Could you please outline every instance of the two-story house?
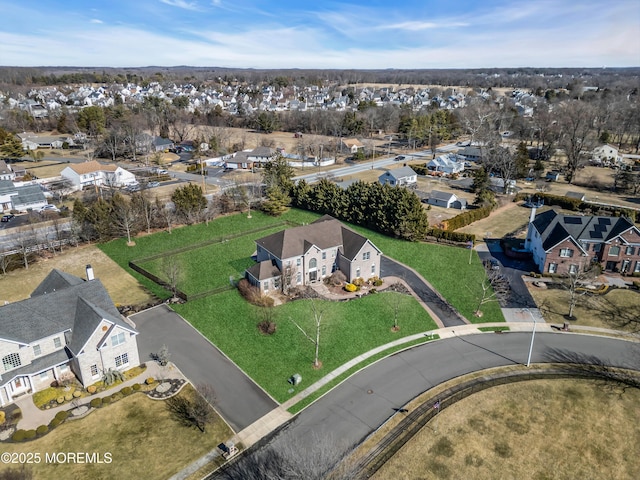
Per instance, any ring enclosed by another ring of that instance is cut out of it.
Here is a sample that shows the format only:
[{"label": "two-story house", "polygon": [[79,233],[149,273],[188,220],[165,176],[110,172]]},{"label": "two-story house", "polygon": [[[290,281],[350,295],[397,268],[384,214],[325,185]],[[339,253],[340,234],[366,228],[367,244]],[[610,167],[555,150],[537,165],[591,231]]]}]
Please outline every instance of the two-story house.
[{"label": "two-story house", "polygon": [[380,263],[381,251],[367,238],[346,227],[335,218],[326,215],[308,225],[287,229],[256,240],[256,259],[258,263],[247,270],[246,277],[253,285],[259,286],[262,292],[267,293],[274,290],[287,289],[292,286],[313,284],[339,270],[349,279],[362,278],[367,279],[380,275]]},{"label": "two-story house", "polygon": [[136,179],[134,174],[114,164],[104,165],[94,160],[87,162],[76,164],[70,164],[61,171],[61,176],[67,179],[73,184],[76,189],[81,189],[88,186],[98,186],[121,187],[137,183]]},{"label": "two-story house", "polygon": [[532,211],[524,248],[531,252],[535,263],[542,273],[563,274],[577,273],[593,262],[599,263],[605,271],[617,272],[627,274],[640,273],[640,229],[625,217],[581,216],[560,214],[553,210],[536,215],[534,207]]},{"label": "two-story house", "polygon": [[100,281],[94,278],[92,268],[87,265],[87,280],[53,269],[27,299],[0,307],[0,357],[2,361],[0,368],[0,405],[11,403],[17,397],[47,388],[54,381],[74,374],[85,387],[101,379],[103,372],[113,369],[123,370],[140,364],[136,337],[138,333],[120,314]]}]

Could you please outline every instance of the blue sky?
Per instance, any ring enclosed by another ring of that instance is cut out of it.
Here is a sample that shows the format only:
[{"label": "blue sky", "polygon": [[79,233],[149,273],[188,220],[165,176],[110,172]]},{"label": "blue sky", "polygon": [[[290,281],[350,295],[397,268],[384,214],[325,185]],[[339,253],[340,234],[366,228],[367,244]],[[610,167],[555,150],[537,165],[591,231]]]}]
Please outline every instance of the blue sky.
[{"label": "blue sky", "polygon": [[171,66],[180,65],[261,68],[472,68],[509,67],[611,67],[640,66],[640,2],[636,0],[383,0],[332,1],[314,0],[104,0],[100,3],[83,0],[0,0],[0,65],[31,66]]}]

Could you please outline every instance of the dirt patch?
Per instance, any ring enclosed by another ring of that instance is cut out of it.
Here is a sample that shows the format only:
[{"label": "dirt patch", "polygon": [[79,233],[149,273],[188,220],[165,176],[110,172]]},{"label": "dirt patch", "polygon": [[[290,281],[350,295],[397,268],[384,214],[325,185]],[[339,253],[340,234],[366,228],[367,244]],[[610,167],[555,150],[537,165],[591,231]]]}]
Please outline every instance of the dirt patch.
[{"label": "dirt patch", "polygon": [[15,302],[28,298],[32,292],[51,271],[55,268],[82,278],[86,277],[86,265],[91,263],[96,277],[101,280],[113,301],[117,305],[140,305],[148,303],[153,299],[152,295],[138,283],[136,279],[114,262],[94,245],[84,245],[65,249],[62,253],[46,258],[41,258],[26,269],[18,269],[0,277],[0,302]]}]

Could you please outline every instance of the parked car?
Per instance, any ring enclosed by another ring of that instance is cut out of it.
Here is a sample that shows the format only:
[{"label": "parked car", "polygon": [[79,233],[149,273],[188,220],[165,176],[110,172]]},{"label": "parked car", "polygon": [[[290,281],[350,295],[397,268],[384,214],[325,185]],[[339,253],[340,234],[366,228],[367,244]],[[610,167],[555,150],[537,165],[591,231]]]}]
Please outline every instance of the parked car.
[{"label": "parked car", "polygon": [[6,214],[2,216],[1,221],[4,222],[8,222],[14,218],[16,216],[13,214]]},{"label": "parked car", "polygon": [[395,157],[395,161],[400,161],[405,160],[405,156],[401,155],[399,155]]},{"label": "parked car", "polygon": [[148,188],[160,187],[160,183],[156,181],[152,181],[147,184]]},{"label": "parked car", "polygon": [[50,204],[47,204],[40,209],[40,213],[49,212],[60,212],[59,208],[54,205]]}]

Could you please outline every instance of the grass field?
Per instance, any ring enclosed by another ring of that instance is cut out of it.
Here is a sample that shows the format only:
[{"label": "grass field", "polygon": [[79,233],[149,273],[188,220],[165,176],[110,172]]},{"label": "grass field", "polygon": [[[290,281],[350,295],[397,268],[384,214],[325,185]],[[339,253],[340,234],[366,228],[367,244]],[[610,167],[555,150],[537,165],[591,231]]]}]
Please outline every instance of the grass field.
[{"label": "grass field", "polygon": [[[214,422],[206,428],[206,433],[201,433],[196,429],[183,426],[174,419],[167,410],[164,401],[152,400],[138,393],[95,411],[80,420],[66,422],[43,437],[29,442],[13,444],[2,443],[3,452],[25,452],[39,453],[43,462],[26,466],[33,471],[33,479],[58,478],[89,478],[97,480],[125,479],[155,479],[168,478],[188,464],[216,447],[220,442],[228,440],[233,433],[217,415]],[[112,463],[94,464],[85,463],[47,464],[44,460],[46,453],[75,452],[98,453],[101,457],[106,453],[111,453]],[[186,386],[181,395],[193,393],[192,387]],[[0,473],[11,465],[1,464]]]},{"label": "grass field", "polygon": [[442,411],[393,457],[373,478],[379,480],[392,478],[397,480],[432,479],[442,480],[467,478],[477,480],[516,479],[554,480],[593,479],[636,480],[640,471],[640,458],[637,454],[637,446],[640,439],[640,390],[630,389],[623,392],[591,381],[565,380],[537,380],[496,387],[474,394]]},{"label": "grass field", "polygon": [[[262,320],[261,309],[249,305],[235,290],[174,306],[175,310],[190,322],[263,387],[279,402],[283,402],[347,361],[373,348],[409,335],[437,328],[434,322],[413,297],[390,292],[383,292],[347,302],[318,301],[317,305],[323,312],[319,358],[323,365],[321,369],[313,369],[314,346],[297,328],[290,319],[295,319],[307,332],[316,335],[310,300],[302,300],[275,307],[273,313],[277,328],[276,333],[270,336],[261,334],[256,326]],[[392,332],[395,299],[399,297],[400,331],[396,333]],[[296,391],[290,393],[287,380],[294,372],[302,375],[302,384],[296,387]]]}]

